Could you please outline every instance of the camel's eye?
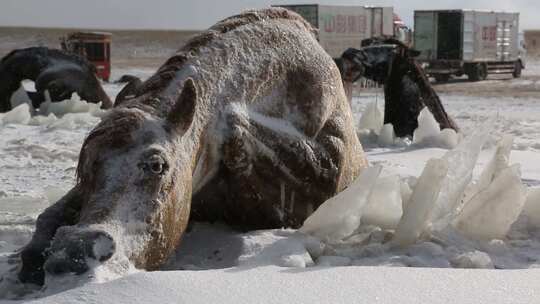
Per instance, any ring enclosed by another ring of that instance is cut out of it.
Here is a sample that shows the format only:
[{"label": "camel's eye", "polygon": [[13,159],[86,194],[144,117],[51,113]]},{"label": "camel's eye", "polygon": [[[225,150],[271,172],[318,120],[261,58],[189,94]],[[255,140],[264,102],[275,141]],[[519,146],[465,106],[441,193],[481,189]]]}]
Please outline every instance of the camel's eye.
[{"label": "camel's eye", "polygon": [[165,173],[168,168],[168,165],[165,159],[160,155],[159,155],[153,154],[155,155],[150,156],[143,166],[144,170],[155,175],[161,175]]}]

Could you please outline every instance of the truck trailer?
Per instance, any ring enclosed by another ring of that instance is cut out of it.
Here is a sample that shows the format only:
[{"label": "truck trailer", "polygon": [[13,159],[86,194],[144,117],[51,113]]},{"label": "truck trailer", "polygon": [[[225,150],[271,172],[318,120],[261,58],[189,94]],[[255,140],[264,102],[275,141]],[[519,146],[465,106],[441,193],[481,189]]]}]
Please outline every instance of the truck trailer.
[{"label": "truck trailer", "polygon": [[432,76],[438,81],[446,81],[453,75],[459,76],[466,75],[472,81],[484,80],[490,74],[499,74],[508,73],[517,78],[521,76],[521,70],[525,67],[524,62],[520,55],[519,38],[519,13],[470,10],[420,10],[414,12],[414,47],[422,53],[418,58],[427,73]]},{"label": "truck trailer", "polygon": [[[313,26],[319,30],[318,40],[322,47],[334,58],[340,57],[345,50],[349,48],[360,48],[362,39],[385,36],[388,37],[405,37],[408,35],[395,35],[394,31],[394,15],[392,7],[345,6],[309,4],[310,5],[276,5],[296,12],[309,22]],[[405,30],[401,26],[398,30]]]}]

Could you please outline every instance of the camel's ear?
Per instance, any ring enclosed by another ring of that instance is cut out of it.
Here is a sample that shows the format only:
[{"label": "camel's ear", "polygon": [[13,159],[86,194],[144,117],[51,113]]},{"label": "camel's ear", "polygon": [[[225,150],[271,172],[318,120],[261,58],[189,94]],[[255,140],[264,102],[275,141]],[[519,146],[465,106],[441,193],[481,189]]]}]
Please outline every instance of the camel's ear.
[{"label": "camel's ear", "polygon": [[192,123],[194,117],[197,101],[197,93],[195,85],[192,79],[188,78],[185,82],[181,92],[178,98],[172,108],[167,118],[167,121],[171,128],[173,130],[182,134],[188,130]]}]

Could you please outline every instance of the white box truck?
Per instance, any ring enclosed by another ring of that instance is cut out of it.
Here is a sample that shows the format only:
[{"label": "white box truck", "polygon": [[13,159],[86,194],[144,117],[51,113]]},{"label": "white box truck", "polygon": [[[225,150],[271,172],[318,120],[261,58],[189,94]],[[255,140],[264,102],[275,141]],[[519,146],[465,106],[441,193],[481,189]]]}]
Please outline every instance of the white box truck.
[{"label": "white box truck", "polygon": [[483,80],[490,74],[512,73],[515,78],[520,77],[524,62],[520,56],[519,37],[519,13],[498,12],[473,10],[420,10],[414,12],[414,48],[422,52],[418,59],[428,74],[434,77],[439,81],[446,81],[453,75],[460,76],[466,74],[471,81]]},{"label": "white box truck", "polygon": [[345,50],[349,48],[360,48],[362,39],[384,36],[390,37],[394,36],[394,15],[392,7],[345,6],[309,4],[310,5],[276,5],[296,12],[306,19],[310,24],[319,30],[319,35],[318,39],[323,48],[334,58],[340,57]]}]

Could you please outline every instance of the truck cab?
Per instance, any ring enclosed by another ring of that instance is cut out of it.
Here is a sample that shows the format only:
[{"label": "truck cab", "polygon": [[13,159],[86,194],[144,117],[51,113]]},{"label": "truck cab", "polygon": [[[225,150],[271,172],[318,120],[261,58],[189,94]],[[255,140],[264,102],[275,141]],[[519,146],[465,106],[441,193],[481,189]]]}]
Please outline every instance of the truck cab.
[{"label": "truck cab", "polygon": [[412,35],[412,31],[402,20],[395,12],[393,17],[394,31],[394,38],[395,38],[400,41],[407,46],[411,47],[413,43]]},{"label": "truck cab", "polygon": [[109,81],[111,70],[111,51],[111,40],[112,34],[103,32],[76,32],[68,34],[66,37],[61,38],[61,45],[63,50],[80,55],[86,59],[95,66],[97,76],[105,81]]}]

